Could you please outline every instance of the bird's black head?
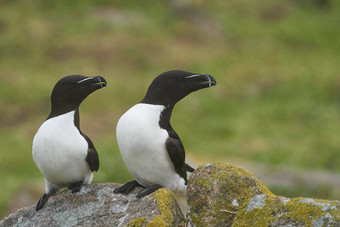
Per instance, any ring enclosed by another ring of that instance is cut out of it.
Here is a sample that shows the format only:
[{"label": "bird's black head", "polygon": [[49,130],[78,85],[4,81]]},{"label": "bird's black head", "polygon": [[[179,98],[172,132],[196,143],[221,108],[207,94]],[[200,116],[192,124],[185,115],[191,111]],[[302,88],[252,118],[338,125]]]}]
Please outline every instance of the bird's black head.
[{"label": "bird's black head", "polygon": [[201,89],[209,87],[216,85],[216,80],[211,75],[203,74],[199,74],[178,70],[164,72],[154,79],[149,87],[145,97],[141,102],[142,103],[156,104],[163,105],[174,105],[183,98],[192,92]]},{"label": "bird's black head", "polygon": [[49,117],[55,116],[61,114],[77,109],[81,103],[88,95],[97,90],[106,86],[107,85],[106,81],[103,77],[99,76],[89,77],[78,75],[70,75],[72,76],[67,76],[59,80],[54,87],[51,96],[52,109],[51,113]]}]

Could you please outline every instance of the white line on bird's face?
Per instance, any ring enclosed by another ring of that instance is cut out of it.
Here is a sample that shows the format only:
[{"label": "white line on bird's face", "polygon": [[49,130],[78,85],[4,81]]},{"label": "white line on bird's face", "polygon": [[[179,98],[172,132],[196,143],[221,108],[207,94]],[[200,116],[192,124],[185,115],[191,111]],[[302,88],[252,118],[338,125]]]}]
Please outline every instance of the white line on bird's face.
[{"label": "white line on bird's face", "polygon": [[86,78],[77,82],[77,84],[81,83],[87,80],[92,79],[91,76],[90,78]]}]

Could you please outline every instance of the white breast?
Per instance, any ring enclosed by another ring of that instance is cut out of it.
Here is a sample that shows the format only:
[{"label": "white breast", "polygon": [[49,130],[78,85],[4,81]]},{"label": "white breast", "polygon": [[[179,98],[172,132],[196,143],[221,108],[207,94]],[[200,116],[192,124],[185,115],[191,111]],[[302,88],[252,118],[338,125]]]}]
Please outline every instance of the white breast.
[{"label": "white breast", "polygon": [[86,161],[88,146],[87,142],[74,125],[74,115],[75,111],[72,111],[65,114],[49,119],[43,123],[34,137],[32,149],[33,157],[35,163],[45,177],[46,181],[61,187],[68,186],[68,185],[82,180],[86,183],[90,183],[92,180],[92,174]]},{"label": "white breast", "polygon": [[165,146],[165,142],[169,135],[167,131],[159,127],[160,114],[166,108],[162,105],[141,104],[141,103],[134,106],[125,113],[119,120],[116,130],[118,145],[124,161],[127,167],[131,173],[139,183],[146,187],[157,184],[175,191],[182,191],[185,189],[184,180],[176,173]]}]

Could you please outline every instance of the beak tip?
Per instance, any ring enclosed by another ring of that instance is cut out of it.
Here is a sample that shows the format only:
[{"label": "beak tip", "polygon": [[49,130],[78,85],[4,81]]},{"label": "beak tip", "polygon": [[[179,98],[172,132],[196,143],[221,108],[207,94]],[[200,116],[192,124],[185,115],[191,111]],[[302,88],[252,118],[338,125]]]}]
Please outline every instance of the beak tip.
[{"label": "beak tip", "polygon": [[217,83],[214,77],[208,74],[203,75],[206,77],[207,77],[207,78],[209,82],[209,87],[214,86],[216,86]]},{"label": "beak tip", "polygon": [[107,83],[104,77],[100,76],[97,75],[97,76],[92,77],[94,78],[99,82],[96,84],[100,84],[100,88],[102,88],[108,85],[107,84]]}]

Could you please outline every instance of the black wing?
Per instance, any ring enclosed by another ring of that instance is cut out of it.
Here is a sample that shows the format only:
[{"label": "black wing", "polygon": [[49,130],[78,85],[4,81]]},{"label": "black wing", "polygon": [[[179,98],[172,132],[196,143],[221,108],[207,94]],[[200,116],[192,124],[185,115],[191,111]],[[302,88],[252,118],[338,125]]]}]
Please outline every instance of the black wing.
[{"label": "black wing", "polygon": [[98,171],[99,167],[99,159],[97,151],[96,152],[95,148],[89,148],[88,151],[87,158],[86,156],[86,161],[87,161],[91,171],[94,172],[94,171]]},{"label": "black wing", "polygon": [[191,167],[185,163],[185,153],[184,148],[180,140],[180,139],[175,138],[171,137],[167,137],[169,138],[166,141],[166,147],[170,158],[174,166],[176,171],[180,176],[184,178],[186,184],[187,182],[187,175],[186,171],[188,170],[186,168],[187,166]]},{"label": "black wing", "polygon": [[176,171],[180,176],[184,178],[185,182],[186,185],[187,183],[187,171],[192,172],[195,170],[192,167],[185,163],[185,151],[180,139],[177,134],[172,128],[170,124],[170,119],[173,106],[167,106],[162,112],[160,117],[159,126],[167,131],[169,135],[168,139],[166,141],[166,147],[170,158],[173,164]]},{"label": "black wing", "polygon": [[88,151],[86,159],[87,162],[91,171],[94,172],[94,171],[98,171],[99,167],[99,159],[98,154],[91,140],[84,134],[82,134],[87,142],[88,142]]}]

